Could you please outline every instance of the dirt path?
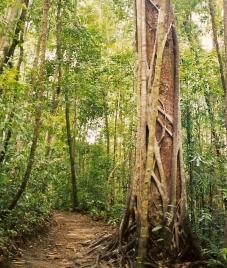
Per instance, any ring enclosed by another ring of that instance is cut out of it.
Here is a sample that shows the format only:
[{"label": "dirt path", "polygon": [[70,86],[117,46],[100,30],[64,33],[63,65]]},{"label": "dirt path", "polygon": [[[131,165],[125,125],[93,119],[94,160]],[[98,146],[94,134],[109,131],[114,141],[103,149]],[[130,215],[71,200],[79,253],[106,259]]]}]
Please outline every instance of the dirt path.
[{"label": "dirt path", "polygon": [[77,264],[80,262],[86,263],[86,259],[84,258],[87,248],[91,241],[102,235],[107,234],[113,231],[111,227],[99,221],[97,222],[92,220],[89,216],[78,214],[64,212],[62,213],[55,213],[54,218],[55,223],[47,234],[41,236],[36,240],[27,244],[26,245],[25,249],[21,249],[19,256],[15,259],[6,267],[15,268],[59,268],[68,268],[81,267]]}]

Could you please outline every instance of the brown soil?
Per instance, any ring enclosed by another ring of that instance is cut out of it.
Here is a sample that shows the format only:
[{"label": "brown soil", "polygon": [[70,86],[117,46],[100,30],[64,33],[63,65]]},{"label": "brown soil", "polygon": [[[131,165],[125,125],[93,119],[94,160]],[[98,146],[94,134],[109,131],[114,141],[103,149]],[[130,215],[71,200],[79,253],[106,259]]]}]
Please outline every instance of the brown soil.
[{"label": "brown soil", "polygon": [[18,249],[18,256],[8,264],[3,267],[6,268],[47,268],[69,268],[80,267],[82,263],[88,267],[92,267],[91,257],[87,256],[88,247],[91,242],[103,235],[113,232],[113,228],[111,226],[107,225],[102,222],[93,220],[88,216],[75,213],[65,212],[54,214],[54,223],[46,235],[40,235],[36,240],[28,242],[24,247],[25,248]]}]

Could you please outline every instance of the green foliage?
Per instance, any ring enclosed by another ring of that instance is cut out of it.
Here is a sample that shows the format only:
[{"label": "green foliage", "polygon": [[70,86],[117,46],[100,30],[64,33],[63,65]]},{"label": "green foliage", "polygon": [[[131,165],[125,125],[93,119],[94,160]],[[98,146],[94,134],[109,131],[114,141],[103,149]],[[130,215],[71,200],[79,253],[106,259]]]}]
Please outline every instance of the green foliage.
[{"label": "green foliage", "polygon": [[224,164],[226,160],[225,151],[224,105],[224,94],[220,78],[220,72],[215,51],[203,47],[201,41],[204,35],[208,43],[211,37],[206,32],[211,29],[209,14],[206,1],[176,1],[176,8],[178,24],[182,41],[181,58],[181,79],[182,99],[181,103],[182,113],[182,119],[184,135],[184,149],[188,195],[189,210],[194,229],[200,239],[205,254],[209,257],[218,257],[223,241],[223,230],[225,214],[223,200],[223,189],[226,189],[226,170]]},{"label": "green foliage", "polygon": [[[79,208],[97,217],[105,218],[109,223],[118,224],[134,165],[134,149],[136,125],[136,103],[134,84],[135,62],[133,48],[133,2],[120,0],[96,1],[78,1],[77,6],[71,1],[63,0],[60,38],[63,57],[60,61],[56,56],[56,23],[57,1],[52,1],[49,19],[49,29],[45,67],[45,89],[42,107],[43,111],[41,133],[31,178],[17,208],[0,222],[0,245],[5,244],[7,239],[28,232],[33,226],[42,222],[53,209],[71,209],[71,175],[65,123],[65,92],[69,93],[71,131],[76,161],[76,173],[79,203]],[[205,49],[201,45],[201,39],[210,28],[207,1],[192,0],[174,1],[181,47],[181,101],[186,180],[188,194],[189,212],[194,229],[201,240],[205,255],[226,261],[226,249],[222,249],[223,245],[224,207],[223,201],[227,195],[225,155],[224,101],[216,55],[214,51]],[[12,61],[12,66],[6,67],[0,75],[0,151],[5,153],[4,161],[0,165],[0,211],[6,212],[11,201],[20,184],[27,164],[33,129],[34,108],[36,103],[37,89],[32,83],[32,78],[37,71],[33,67],[42,11],[42,1],[34,1],[29,12],[24,48],[23,63],[19,73],[16,68],[20,52],[18,46]],[[7,23],[3,18],[5,8],[13,1],[5,1],[0,2],[0,32],[2,37]],[[60,62],[62,67],[62,79],[58,93],[58,68]],[[51,135],[50,154],[46,154],[48,143],[48,135]],[[53,110],[54,100],[58,100],[56,110]],[[10,137],[6,147],[7,134],[10,130]],[[160,226],[153,228],[154,232],[159,230]]]},{"label": "green foliage", "polygon": [[220,258],[223,259],[227,264],[227,248],[222,248],[219,253]]}]

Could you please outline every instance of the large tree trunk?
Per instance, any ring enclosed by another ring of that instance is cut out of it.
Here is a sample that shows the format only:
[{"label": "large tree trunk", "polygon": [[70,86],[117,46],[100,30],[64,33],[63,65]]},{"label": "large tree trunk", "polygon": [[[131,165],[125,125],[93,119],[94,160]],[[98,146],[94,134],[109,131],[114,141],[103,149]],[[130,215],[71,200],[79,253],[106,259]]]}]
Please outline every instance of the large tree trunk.
[{"label": "large tree trunk", "polygon": [[31,174],[35,158],[35,155],[40,132],[41,120],[43,100],[45,88],[45,61],[46,49],[46,45],[48,26],[48,14],[50,6],[49,0],[44,0],[43,7],[43,13],[41,26],[40,39],[40,60],[38,68],[38,80],[39,84],[36,85],[38,90],[37,94],[38,96],[37,100],[37,104],[35,112],[35,119],[33,135],[31,147],[28,161],[26,169],[22,182],[18,191],[14,197],[9,207],[9,211],[15,208],[18,202],[25,190]]},{"label": "large tree trunk", "polygon": [[[138,71],[138,120],[136,154],[136,161],[133,182],[129,192],[118,235],[119,251],[122,255],[121,264],[124,268],[126,263],[131,267],[134,260],[137,268],[146,267],[146,263],[153,264],[157,262],[164,266],[163,262],[167,260],[171,261],[190,259],[200,259],[200,247],[195,241],[187,215],[186,208],[186,201],[181,140],[180,133],[181,127],[179,105],[179,52],[178,43],[171,4],[169,0],[136,0],[136,6]],[[101,255],[102,259],[106,255]]]},{"label": "large tree trunk", "polygon": [[175,257],[182,253],[182,250],[187,242],[185,240],[188,230],[184,231],[186,216],[186,202],[180,139],[179,89],[179,57],[178,44],[175,27],[173,23],[173,16],[170,4],[170,1],[156,1],[157,6],[149,1],[137,1],[137,44],[139,71],[139,81],[141,81],[139,89],[140,105],[140,125],[138,134],[139,150],[139,156],[136,160],[136,167],[133,190],[131,200],[131,206],[137,214],[137,221],[140,226],[138,247],[137,266],[142,268],[149,255],[160,259],[163,254]]}]

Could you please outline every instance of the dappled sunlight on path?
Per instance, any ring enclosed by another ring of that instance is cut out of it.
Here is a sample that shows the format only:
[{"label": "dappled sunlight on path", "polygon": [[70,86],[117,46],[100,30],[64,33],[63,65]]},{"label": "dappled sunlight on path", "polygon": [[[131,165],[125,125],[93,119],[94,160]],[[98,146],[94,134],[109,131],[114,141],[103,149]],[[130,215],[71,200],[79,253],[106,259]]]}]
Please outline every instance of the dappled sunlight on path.
[{"label": "dappled sunlight on path", "polygon": [[88,259],[83,258],[86,254],[87,248],[91,242],[99,237],[99,236],[110,233],[113,229],[102,222],[92,220],[90,216],[67,212],[63,212],[54,214],[54,223],[50,230],[46,235],[42,235],[36,240],[27,244],[25,248],[21,250],[19,254],[8,267],[14,268],[18,268],[22,267],[27,268],[69,268],[80,267],[80,263],[85,263],[89,261],[89,256]]}]

